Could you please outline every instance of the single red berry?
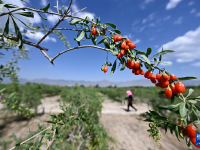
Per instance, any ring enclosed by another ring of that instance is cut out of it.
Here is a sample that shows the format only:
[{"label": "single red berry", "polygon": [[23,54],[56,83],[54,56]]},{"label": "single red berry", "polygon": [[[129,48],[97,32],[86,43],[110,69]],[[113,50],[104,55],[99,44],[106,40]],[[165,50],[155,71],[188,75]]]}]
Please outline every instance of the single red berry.
[{"label": "single red berry", "polygon": [[152,75],[150,79],[155,80],[156,80],[156,76],[154,75]]},{"label": "single red berry", "polygon": [[117,43],[117,35],[114,35],[113,39],[115,43],[116,41]]},{"label": "single red berry", "polygon": [[104,35],[106,33],[106,29],[102,28],[104,29],[102,31]]},{"label": "single red berry", "polygon": [[132,71],[133,74],[135,74],[136,69],[133,68]]},{"label": "single red berry", "polygon": [[121,53],[118,53],[118,58],[122,57]]},{"label": "single red berry", "polygon": [[130,39],[126,39],[126,43],[129,44],[127,43],[132,43]]},{"label": "single red berry", "polygon": [[121,49],[125,49],[126,43],[124,41],[121,45]]},{"label": "single red berry", "polygon": [[121,50],[121,55],[124,55],[125,53],[125,51],[123,50]]},{"label": "single red berry", "polygon": [[196,128],[193,124],[189,124],[187,127],[187,131],[189,136],[191,137],[189,138],[193,138],[196,137]]},{"label": "single red berry", "polygon": [[147,77],[146,75],[147,79],[150,79],[152,75],[152,74],[151,70],[147,75]]},{"label": "single red berry", "polygon": [[128,50],[129,48],[130,47],[126,45],[125,48],[125,50]]},{"label": "single red berry", "polygon": [[141,68],[140,70],[140,74],[143,75],[144,75],[144,72]]},{"label": "single red berry", "polygon": [[139,69],[140,65],[140,63],[141,62],[137,61],[136,60],[134,68],[137,69]]},{"label": "single red berry", "polygon": [[129,58],[127,60],[127,64],[130,64],[131,62]]},{"label": "single red berry", "polygon": [[[183,127],[179,127],[179,132],[181,132],[183,133],[183,136],[187,136],[188,134],[187,129],[186,129]],[[182,132],[182,131],[183,131],[184,132]]]},{"label": "single red berry", "polygon": [[157,72],[156,77],[157,81],[160,82],[162,78],[162,74],[158,73]]},{"label": "single red berry", "polygon": [[162,76],[163,79],[165,80],[169,80],[169,77],[165,72]]},{"label": "single red berry", "polygon": [[176,76],[172,74],[171,76],[170,74],[170,80],[175,81],[173,80],[177,80],[177,77]]},{"label": "single red berry", "polygon": [[149,70],[145,72],[144,77],[147,78],[148,74],[149,76],[150,70]]},{"label": "single red berry", "polygon": [[117,36],[117,41],[121,41],[122,39],[122,37],[121,36]]},{"label": "single red berry", "polygon": [[170,87],[169,87],[165,89],[165,97],[170,98],[172,97],[172,91]]},{"label": "single red berry", "polygon": [[129,47],[130,49],[134,49],[136,47],[134,43],[129,43]]},{"label": "single red berry", "polygon": [[104,71],[105,74],[108,70],[108,68],[109,67],[105,66],[103,71]]},{"label": "single red berry", "polygon": [[156,84],[156,79],[150,79],[152,83]]},{"label": "single red berry", "polygon": [[184,93],[185,91],[185,87],[183,83],[181,82],[177,82],[175,85],[176,90],[181,93]]},{"label": "single red berry", "polygon": [[140,69],[136,69],[135,71],[135,75],[139,75],[140,73]]},{"label": "single red berry", "polygon": [[133,59],[130,64],[130,68],[132,69],[135,68],[136,70],[135,65],[135,61]]},{"label": "single red berry", "polygon": [[92,28],[92,35],[95,36],[97,35],[97,31],[96,28]]},{"label": "single red berry", "polygon": [[161,83],[162,87],[166,88],[169,84],[169,81],[167,80],[163,80],[162,78]]},{"label": "single red berry", "polygon": [[171,89],[173,94],[175,94],[175,95],[179,93],[176,89],[174,83],[173,83],[169,85],[171,86],[170,87]]}]

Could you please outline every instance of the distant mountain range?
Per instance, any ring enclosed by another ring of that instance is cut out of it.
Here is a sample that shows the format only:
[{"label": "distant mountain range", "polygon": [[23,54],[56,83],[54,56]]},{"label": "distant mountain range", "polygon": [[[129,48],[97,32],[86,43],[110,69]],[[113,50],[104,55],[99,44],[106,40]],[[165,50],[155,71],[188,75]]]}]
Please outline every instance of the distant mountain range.
[{"label": "distant mountain range", "polygon": [[[140,80],[136,80],[123,82],[112,82],[108,80],[104,80],[95,82],[80,80],[81,81],[67,80],[58,79],[60,80],[48,79],[43,78],[39,79],[29,80],[23,78],[19,78],[20,85],[21,84],[25,84],[26,82],[39,83],[50,85],[68,86],[73,86],[78,83],[79,87],[80,85],[89,86],[94,86],[98,84],[99,87],[105,87],[110,86],[114,87],[116,85],[118,87],[122,87],[139,86],[143,86],[145,87],[154,86],[154,84],[152,84],[150,80],[144,79]],[[200,85],[200,80],[187,80],[182,82],[186,85],[184,86],[196,86]],[[1,82],[6,84],[11,83],[9,79],[10,78],[4,78],[3,82]]]}]

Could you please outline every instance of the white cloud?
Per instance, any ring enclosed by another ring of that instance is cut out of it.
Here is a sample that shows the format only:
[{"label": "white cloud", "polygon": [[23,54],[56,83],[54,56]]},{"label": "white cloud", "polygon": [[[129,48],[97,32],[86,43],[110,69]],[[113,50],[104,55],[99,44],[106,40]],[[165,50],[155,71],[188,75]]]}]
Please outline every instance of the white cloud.
[{"label": "white cloud", "polygon": [[136,40],[132,42],[135,44],[136,44],[140,42],[139,38],[138,40],[137,38]]},{"label": "white cloud", "polygon": [[[173,53],[169,53],[165,55],[163,55],[163,59],[168,60],[175,60],[180,63],[187,62],[191,62],[200,59],[200,41],[199,43],[200,35],[200,26],[195,30],[191,30],[187,32],[182,36],[180,36],[174,39],[174,40],[167,43],[163,45],[163,49],[166,50],[175,50],[175,52]],[[158,51],[159,53],[162,49],[162,48],[161,46]]]},{"label": "white cloud", "polygon": [[171,0],[167,3],[166,8],[166,10],[169,10],[174,8],[183,0]]},{"label": "white cloud", "polygon": [[163,63],[160,63],[160,65],[164,66],[168,66],[170,65],[164,64],[164,63],[168,63],[168,64],[172,65],[172,61],[164,61],[162,59],[162,62],[165,62]]},{"label": "white cloud", "polygon": [[[44,35],[42,32],[35,32],[35,34],[31,33],[29,29],[27,33],[28,34],[24,34],[29,38],[37,41],[41,39]],[[52,38],[48,36],[49,37],[47,37],[43,40],[45,41],[48,42],[46,41],[51,41],[56,42],[56,39],[54,38]]]},{"label": "white cloud", "polygon": [[200,11],[199,14],[198,12],[196,16],[199,17],[200,17]]},{"label": "white cloud", "polygon": [[178,18],[174,23],[175,24],[181,24],[183,20],[183,17],[182,16]]},{"label": "white cloud", "polygon": [[143,19],[142,23],[144,24],[145,23],[154,19],[155,15],[155,12],[154,12],[150,14],[147,18]]},{"label": "white cloud", "polygon": [[133,38],[131,37],[133,36],[129,33],[128,35],[125,35],[123,36],[129,39]]},{"label": "white cloud", "polygon": [[47,0],[41,0],[41,4],[42,6],[46,6],[47,4]]},{"label": "white cloud", "polygon": [[190,6],[194,4],[195,3],[192,1],[187,4]]},{"label": "white cloud", "polygon": [[195,62],[197,63],[192,63],[192,66],[195,66],[200,67],[200,62]]},{"label": "white cloud", "polygon": [[154,1],[155,0],[146,0],[140,4],[140,8],[142,9],[145,9],[147,4]]},{"label": "white cloud", "polygon": [[158,45],[153,46],[156,48],[157,48],[160,46]]},{"label": "white cloud", "polygon": [[[79,12],[81,13],[77,13],[76,16],[83,18],[85,18],[87,15],[90,19],[94,19],[95,18],[95,14],[94,13],[86,12]],[[75,12],[77,11],[80,10],[77,6],[78,5],[72,4],[71,7],[74,13]]]},{"label": "white cloud", "polygon": [[195,12],[196,10],[197,9],[192,9],[190,12],[191,14]]},{"label": "white cloud", "polygon": [[166,17],[162,20],[166,21],[170,19],[172,17],[170,15]]}]

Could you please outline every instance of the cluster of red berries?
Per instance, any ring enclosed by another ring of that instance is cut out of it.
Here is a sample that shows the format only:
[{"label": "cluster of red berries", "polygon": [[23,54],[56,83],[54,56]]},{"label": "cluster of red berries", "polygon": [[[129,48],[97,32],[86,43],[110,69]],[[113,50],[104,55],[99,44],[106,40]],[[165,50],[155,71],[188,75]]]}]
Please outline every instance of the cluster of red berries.
[{"label": "cluster of red berries", "polygon": [[[92,24],[91,27],[92,30],[91,31],[92,35],[95,36],[97,35],[97,31],[96,26],[95,24]],[[106,32],[105,28],[102,29],[103,34],[107,33]]]},{"label": "cluster of red berries", "polygon": [[119,53],[118,54],[118,58],[122,57],[127,51],[127,50],[131,50],[135,48],[136,47],[134,43],[129,39],[121,39],[123,38],[119,35],[114,35],[113,40],[115,41],[113,42],[118,42],[122,41],[120,49],[121,49]]},{"label": "cluster of red berries", "polygon": [[197,146],[196,143],[196,135],[197,131],[196,127],[192,124],[190,124],[186,127],[188,128],[180,127],[179,126],[179,131],[182,132],[183,136],[189,136],[189,137],[191,141],[196,147],[200,148],[200,146]]}]

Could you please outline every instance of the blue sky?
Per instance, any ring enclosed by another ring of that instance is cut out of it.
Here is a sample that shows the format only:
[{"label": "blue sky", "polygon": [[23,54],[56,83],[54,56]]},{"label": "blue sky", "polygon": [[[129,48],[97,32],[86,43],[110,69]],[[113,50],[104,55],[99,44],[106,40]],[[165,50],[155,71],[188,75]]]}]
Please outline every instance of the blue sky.
[{"label": "blue sky", "polygon": [[[86,7],[88,9],[76,15],[83,17],[87,15],[91,18],[100,17],[102,23],[110,22],[115,24],[122,33],[122,36],[125,36],[131,39],[139,50],[145,51],[149,46],[153,50],[152,55],[160,51],[163,45],[164,50],[175,50],[175,53],[167,54],[163,57],[163,61],[171,64],[171,66],[161,65],[160,63],[160,68],[164,68],[171,73],[179,76],[200,76],[200,0],[122,0],[74,0],[72,6],[72,10],[76,11]],[[18,63],[21,68],[19,75],[21,78],[32,79],[41,78],[56,79],[77,80],[98,81],[106,79],[112,81],[126,81],[144,79],[141,75],[137,76],[133,75],[130,70],[126,68],[124,71],[120,71],[120,68],[116,70],[114,74],[110,75],[111,66],[105,75],[101,70],[101,66],[106,60],[106,52],[98,49],[90,48],[80,49],[71,51],[64,54],[59,57],[54,61],[55,67],[44,57],[40,50],[33,47],[27,46],[27,48],[31,51],[29,57],[32,60],[22,60]],[[51,57],[53,57],[60,52],[67,49],[56,36],[51,36],[39,45],[49,48],[47,54]],[[58,18],[51,15],[42,15],[48,18],[49,21],[44,21],[35,13],[35,18],[30,20],[32,23],[37,24],[43,24],[42,23],[51,27],[55,24]],[[56,0],[45,0],[37,1],[29,0],[30,3],[38,9],[43,7],[50,2],[51,4],[50,10],[56,12],[56,8],[52,7],[56,5]],[[63,31],[72,48],[78,44],[73,40],[77,33],[73,31]],[[20,6],[27,6],[19,0],[2,0],[6,3],[14,3]],[[32,42],[36,42],[42,37],[43,33],[37,32],[35,36],[36,37],[30,36]],[[67,6],[69,4],[69,0],[59,0],[59,8],[63,5]],[[65,21],[58,27],[74,28]],[[108,59],[111,63],[117,58],[110,53]],[[1,17],[0,21],[3,25],[7,17]],[[81,42],[81,45],[93,44],[89,41]],[[8,59],[1,59],[1,63]],[[24,26],[20,25],[22,29]],[[153,73],[156,74],[157,70]]]}]

